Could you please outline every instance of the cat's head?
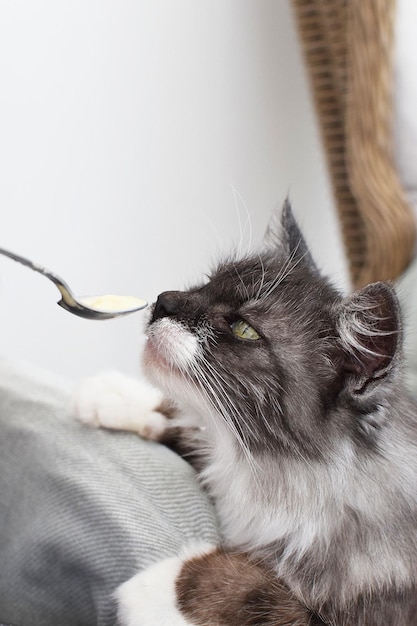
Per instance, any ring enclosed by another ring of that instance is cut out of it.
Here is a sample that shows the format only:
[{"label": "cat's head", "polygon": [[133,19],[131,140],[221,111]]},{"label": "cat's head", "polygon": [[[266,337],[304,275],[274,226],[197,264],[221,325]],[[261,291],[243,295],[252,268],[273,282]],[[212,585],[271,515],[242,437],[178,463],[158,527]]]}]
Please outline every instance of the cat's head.
[{"label": "cat's head", "polygon": [[212,414],[208,418],[225,422],[239,441],[255,452],[276,448],[305,455],[324,454],[335,437],[347,436],[362,444],[372,445],[384,413],[381,408],[390,399],[400,361],[400,320],[398,302],[391,287],[382,283],[375,283],[345,298],[321,275],[293,216],[287,201],[281,214],[271,220],[261,252],[239,259],[230,259],[220,264],[207,282],[186,291],[170,291],[162,293],[154,306],[147,331],[148,339],[144,354],[145,368],[150,378],[178,403],[184,402],[200,413]]}]

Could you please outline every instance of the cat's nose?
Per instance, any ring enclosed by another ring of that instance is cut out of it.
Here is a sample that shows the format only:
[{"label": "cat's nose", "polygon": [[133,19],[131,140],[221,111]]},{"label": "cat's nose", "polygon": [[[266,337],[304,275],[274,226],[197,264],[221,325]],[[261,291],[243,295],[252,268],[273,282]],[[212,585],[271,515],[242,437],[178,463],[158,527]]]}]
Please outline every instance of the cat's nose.
[{"label": "cat's nose", "polygon": [[179,312],[183,298],[182,292],[178,291],[167,291],[160,294],[157,299],[154,310],[152,318],[151,323],[161,318],[166,317],[175,316]]}]

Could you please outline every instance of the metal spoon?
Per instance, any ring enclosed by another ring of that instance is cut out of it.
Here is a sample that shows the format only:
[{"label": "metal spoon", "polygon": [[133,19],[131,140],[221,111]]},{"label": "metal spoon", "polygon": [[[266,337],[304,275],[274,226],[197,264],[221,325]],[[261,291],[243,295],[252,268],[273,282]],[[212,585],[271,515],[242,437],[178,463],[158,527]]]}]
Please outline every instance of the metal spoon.
[{"label": "metal spoon", "polygon": [[131,296],[116,296],[112,295],[100,296],[76,297],[66,283],[57,275],[44,267],[10,251],[0,248],[0,254],[20,263],[45,276],[55,284],[63,297],[56,303],[71,313],[84,318],[99,320],[109,319],[133,313],[147,307],[147,302],[141,299]]}]

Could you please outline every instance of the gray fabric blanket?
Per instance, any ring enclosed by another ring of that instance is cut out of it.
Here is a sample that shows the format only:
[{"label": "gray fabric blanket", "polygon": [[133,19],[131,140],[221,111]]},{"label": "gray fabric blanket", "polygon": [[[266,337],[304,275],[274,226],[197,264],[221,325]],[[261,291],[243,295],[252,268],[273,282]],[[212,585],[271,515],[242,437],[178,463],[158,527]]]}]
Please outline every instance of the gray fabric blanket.
[{"label": "gray fabric blanket", "polygon": [[0,622],[17,626],[106,626],[115,623],[115,608],[112,593],[118,585],[147,564],[174,553],[194,538],[215,542],[218,536],[213,508],[197,485],[191,467],[171,451],[160,445],[143,441],[133,434],[90,429],[73,420],[68,408],[71,385],[33,368],[0,361]]}]

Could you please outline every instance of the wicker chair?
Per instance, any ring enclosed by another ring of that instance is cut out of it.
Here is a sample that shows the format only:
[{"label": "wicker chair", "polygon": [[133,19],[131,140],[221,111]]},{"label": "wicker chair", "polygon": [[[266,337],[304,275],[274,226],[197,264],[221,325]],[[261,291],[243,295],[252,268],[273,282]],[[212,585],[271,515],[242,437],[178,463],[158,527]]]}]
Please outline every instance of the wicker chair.
[{"label": "wicker chair", "polygon": [[416,232],[414,215],[407,201],[395,168],[392,146],[392,109],[391,96],[395,6],[395,0],[292,0],[318,115],[350,270],[352,286],[356,288],[377,280],[394,280],[402,273],[413,257]]}]

